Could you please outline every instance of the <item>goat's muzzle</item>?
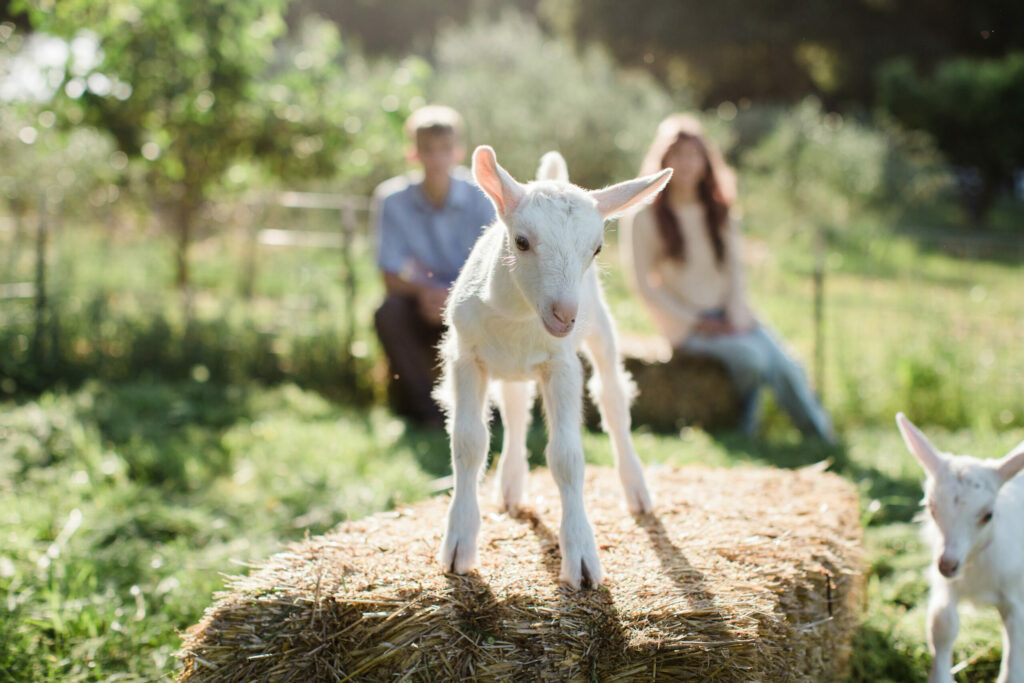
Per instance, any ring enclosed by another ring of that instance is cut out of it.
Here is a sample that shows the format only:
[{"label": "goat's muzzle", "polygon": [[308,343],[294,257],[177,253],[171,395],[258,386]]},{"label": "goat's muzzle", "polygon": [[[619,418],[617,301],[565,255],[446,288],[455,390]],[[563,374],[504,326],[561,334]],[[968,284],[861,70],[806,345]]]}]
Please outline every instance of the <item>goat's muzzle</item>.
[{"label": "goat's muzzle", "polygon": [[571,332],[574,326],[578,310],[578,304],[562,302],[553,302],[550,308],[550,315],[542,316],[543,322],[547,331],[554,336],[559,337],[565,337]]},{"label": "goat's muzzle", "polygon": [[957,560],[943,556],[939,558],[938,563],[939,572],[946,578],[953,578],[957,573],[960,567],[960,562]]}]

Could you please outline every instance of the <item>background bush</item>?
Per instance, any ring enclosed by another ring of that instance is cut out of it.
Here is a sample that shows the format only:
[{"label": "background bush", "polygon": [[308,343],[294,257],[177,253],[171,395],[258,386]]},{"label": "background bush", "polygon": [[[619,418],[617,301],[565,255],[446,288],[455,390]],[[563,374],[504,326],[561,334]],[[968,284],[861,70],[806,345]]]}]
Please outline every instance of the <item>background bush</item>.
[{"label": "background bush", "polygon": [[497,23],[478,20],[464,27],[453,27],[441,32],[436,41],[436,73],[429,89],[431,99],[455,104],[467,120],[472,144],[487,143],[496,149],[500,163],[524,182],[534,177],[540,156],[549,149],[558,149],[566,157],[573,182],[593,189],[634,176],[659,120],[671,112],[690,105],[686,92],[668,93],[647,74],[622,71],[601,48],[593,47],[577,52],[571,45],[547,37],[535,21],[515,12],[505,12]]}]

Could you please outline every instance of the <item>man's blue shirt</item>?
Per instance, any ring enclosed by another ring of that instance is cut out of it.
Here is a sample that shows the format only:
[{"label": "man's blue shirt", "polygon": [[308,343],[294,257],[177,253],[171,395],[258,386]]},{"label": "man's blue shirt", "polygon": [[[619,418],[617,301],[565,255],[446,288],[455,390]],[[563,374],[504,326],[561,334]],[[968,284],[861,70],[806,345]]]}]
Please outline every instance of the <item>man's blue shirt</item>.
[{"label": "man's blue shirt", "polygon": [[468,170],[460,167],[453,170],[450,189],[442,207],[433,206],[423,192],[421,174],[405,174],[384,182],[374,191],[379,268],[414,283],[450,287],[483,229],[495,220],[494,206],[482,191],[471,182]]}]

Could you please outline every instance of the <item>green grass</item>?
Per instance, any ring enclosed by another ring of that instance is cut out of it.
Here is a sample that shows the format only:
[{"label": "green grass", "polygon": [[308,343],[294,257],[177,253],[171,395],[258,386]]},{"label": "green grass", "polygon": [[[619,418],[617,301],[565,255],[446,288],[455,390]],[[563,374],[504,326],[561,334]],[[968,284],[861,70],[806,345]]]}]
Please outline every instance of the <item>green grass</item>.
[{"label": "green grass", "polygon": [[106,680],[119,675],[146,681],[172,670],[177,631],[195,621],[221,582],[221,572],[243,572],[244,564],[267,556],[287,541],[322,531],[351,516],[359,516],[425,495],[431,477],[419,463],[428,450],[383,411],[354,412],[288,385],[267,391],[253,386],[224,388],[193,382],[180,384],[135,383],[113,386],[93,382],[73,393],[44,394],[36,400],[6,405],[0,418],[0,495],[6,501],[0,514],[0,537],[5,538],[0,560],[0,678],[11,680]]},{"label": "green grass", "polygon": [[[58,343],[41,369],[32,365],[32,302],[0,300],[0,411],[0,680],[152,680],[173,674],[180,630],[196,622],[227,573],[236,573],[308,533],[322,533],[341,521],[429,495],[432,480],[449,474],[447,444],[438,434],[416,432],[387,413],[381,405],[379,354],[369,322],[381,289],[364,240],[358,247],[358,295],[350,312],[342,289],[339,254],[329,250],[260,248],[253,300],[242,299],[246,245],[240,232],[225,231],[200,240],[193,252],[196,293],[192,325],[185,325],[179,300],[166,288],[173,273],[170,244],[160,236],[83,229],[65,232],[55,243],[50,279]],[[826,459],[861,491],[869,580],[863,620],[854,645],[854,681],[924,681],[928,657],[924,639],[925,568],[929,559],[913,521],[921,494],[921,473],[900,442],[891,415],[903,409],[947,450],[999,456],[1024,436],[1024,356],[1015,352],[1024,332],[1024,275],[1008,250],[949,253],[962,242],[933,232],[883,228],[887,215],[877,212],[829,233],[824,397],[845,437],[842,448],[802,441],[769,401],[763,437],[756,441],[686,429],[681,435],[633,434],[638,450],[647,462],[798,466]],[[771,227],[768,215],[747,221],[750,293],[757,307],[805,362],[813,357],[810,275],[813,263],[809,231]],[[991,610],[963,616],[956,658],[971,661],[959,681],[991,680],[999,659],[998,621]],[[614,247],[602,256],[609,302],[623,332],[651,332],[650,322],[625,288]],[[2,282],[31,280],[32,254],[24,247],[0,276]],[[584,444],[590,462],[611,463],[607,437],[587,433]],[[533,464],[540,463],[545,435],[538,425],[529,437]],[[359,321],[348,350],[347,316]],[[355,358],[354,375],[337,370]]]},{"label": "green grass", "polygon": [[[179,631],[196,622],[226,573],[235,573],[309,533],[322,533],[341,521],[426,496],[434,478],[449,473],[444,435],[414,431],[382,410],[354,411],[288,384],[270,389],[252,385],[224,387],[192,381],[179,383],[89,383],[74,392],[46,393],[35,399],[7,403],[0,415],[0,535],[5,541],[0,557],[0,680],[149,680],[173,673]],[[716,437],[695,429],[671,437],[636,431],[636,448],[649,463],[798,466],[831,457],[835,470],[854,481],[862,494],[870,576],[865,621],[857,635],[854,681],[922,680],[926,659],[923,606],[927,588],[921,571],[929,560],[912,521],[920,494],[920,474],[894,429],[861,428],[849,434],[845,448],[799,442],[786,433],[756,443],[729,433]],[[997,662],[998,623],[993,613],[965,617],[957,657],[979,657],[970,669],[972,681]],[[935,441],[950,448],[994,456],[1009,448],[1024,432],[1002,433],[936,432]],[[587,433],[584,444],[589,462],[611,464],[608,437]],[[529,436],[534,462],[539,461],[545,435],[539,425]]]}]

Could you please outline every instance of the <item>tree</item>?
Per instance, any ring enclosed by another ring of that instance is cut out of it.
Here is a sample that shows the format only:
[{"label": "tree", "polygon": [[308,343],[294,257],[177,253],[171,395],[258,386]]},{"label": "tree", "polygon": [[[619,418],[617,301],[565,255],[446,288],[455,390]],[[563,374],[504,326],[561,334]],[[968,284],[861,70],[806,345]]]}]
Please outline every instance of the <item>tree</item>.
[{"label": "tree", "polygon": [[1024,132],[1019,125],[1024,119],[1024,53],[1015,53],[1003,59],[983,60],[960,58],[941,63],[931,76],[919,76],[908,60],[898,60],[887,65],[879,75],[879,98],[882,105],[905,126],[926,131],[934,137],[939,148],[953,165],[960,168],[962,196],[975,226],[983,225],[993,203],[1002,192],[1012,187],[1015,172],[1024,165]]},{"label": "tree", "polygon": [[672,99],[647,73],[624,73],[598,45],[578,54],[569,45],[548,38],[534,19],[510,10],[497,22],[480,20],[441,32],[436,41],[436,74],[429,93],[438,101],[454,103],[465,117],[472,142],[487,143],[496,149],[505,167],[518,177],[532,178],[541,154],[553,148],[561,151],[568,161],[571,180],[586,187],[599,187],[635,175],[641,158],[659,121],[668,113],[689,103],[683,93]]},{"label": "tree", "polygon": [[460,25],[469,21],[474,15],[487,14],[494,15],[502,9],[513,7],[524,12],[534,12],[539,0],[408,0],[349,0],[341,3],[336,0],[294,0],[287,15],[289,23],[300,21],[302,17],[314,14],[325,18],[337,24],[346,38],[357,40],[365,53],[375,55],[385,54],[401,57],[413,52],[424,54],[431,51],[434,39],[439,31],[454,24]]},{"label": "tree", "polygon": [[671,85],[683,82],[694,86],[704,97],[704,105],[745,98],[793,102],[813,92],[831,107],[848,102],[867,103],[875,96],[874,78],[879,65],[894,57],[907,56],[925,68],[954,55],[997,57],[1024,46],[1024,3],[1008,0],[977,0],[969,3],[958,0],[806,0],[797,3],[774,0],[721,0],[709,3],[696,0],[648,0],[640,5],[612,0],[548,0],[539,7],[564,34],[605,43],[623,64],[649,67]]},{"label": "tree", "polygon": [[[307,43],[289,51],[281,48],[286,27],[282,14],[287,0],[205,0],[201,2],[165,2],[161,0],[62,0],[58,3],[19,1],[15,9],[27,10],[34,30],[64,37],[96,41],[96,64],[84,64],[72,57],[54,106],[68,126],[82,123],[110,133],[119,149],[144,169],[143,175],[156,207],[177,238],[177,284],[184,289],[189,284],[188,251],[201,207],[216,188],[256,167],[274,177],[291,179],[335,174],[341,152],[352,146],[363,125],[351,125],[352,111],[372,109],[390,124],[396,138],[409,98],[394,97],[393,104],[383,105],[374,87],[353,89],[339,65],[341,46],[336,30],[317,24],[303,36]],[[415,88],[408,79],[404,84],[384,83],[381,88]],[[372,77],[367,69],[361,70],[366,81]]]}]

